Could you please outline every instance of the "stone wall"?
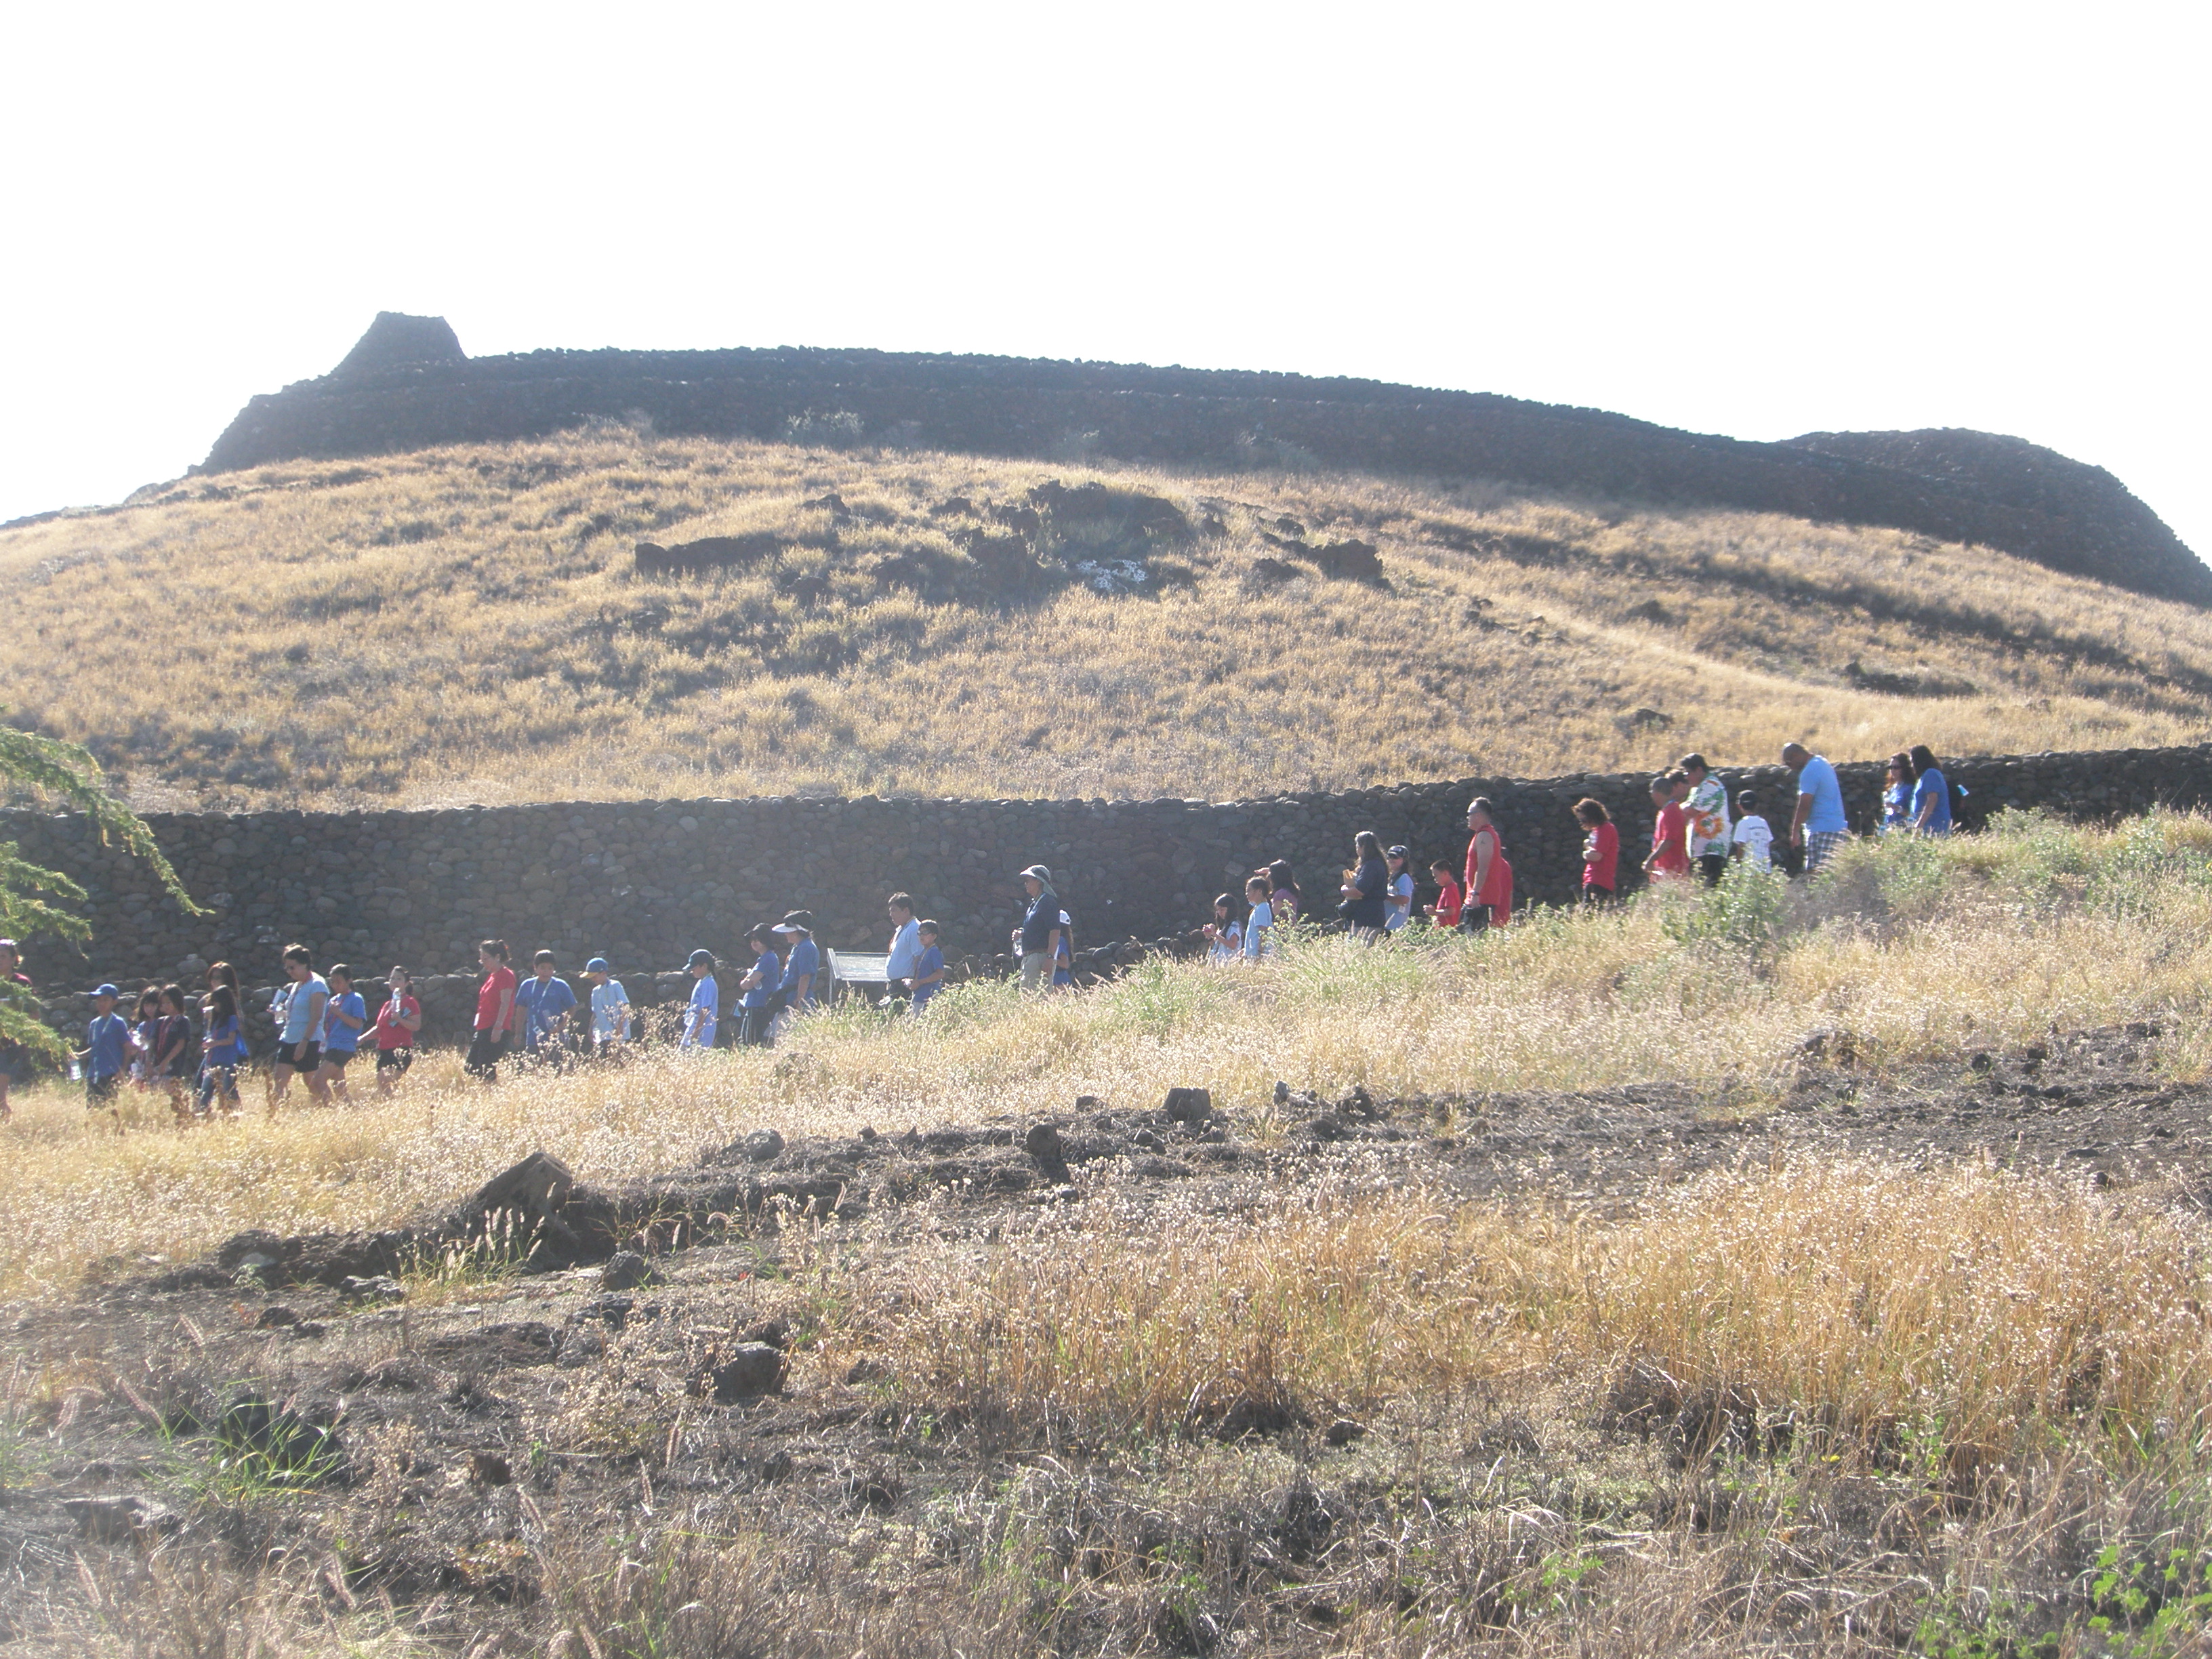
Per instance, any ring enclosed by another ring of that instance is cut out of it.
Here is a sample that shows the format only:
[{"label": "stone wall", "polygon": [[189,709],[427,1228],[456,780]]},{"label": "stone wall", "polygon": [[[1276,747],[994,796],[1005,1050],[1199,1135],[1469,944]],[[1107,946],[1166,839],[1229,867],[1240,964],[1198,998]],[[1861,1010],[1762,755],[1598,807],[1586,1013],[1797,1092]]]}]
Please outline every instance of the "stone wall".
[{"label": "stone wall", "polygon": [[[602,953],[626,976],[673,969],[696,946],[739,957],[744,927],[800,906],[815,912],[818,936],[833,948],[882,949],[885,895],[902,888],[946,927],[949,957],[1000,952],[1021,903],[1018,871],[1040,861],[1054,870],[1080,944],[1171,934],[1204,918],[1211,898],[1271,858],[1289,859],[1316,909],[1326,911],[1358,829],[1411,847],[1422,877],[1431,858],[1462,859],[1466,801],[1478,793],[1493,800],[1522,901],[1567,902],[1579,882],[1578,835],[1567,807],[1586,793],[1604,801],[1622,824],[1625,851],[1648,839],[1650,811],[1641,774],[1463,780],[1236,803],[793,799],[569,804],[416,812],[150,816],[149,823],[190,890],[213,913],[191,918],[159,896],[148,872],[74,816],[0,813],[0,836],[85,885],[95,937],[83,953],[55,940],[26,940],[33,979],[55,990],[107,977],[125,985],[179,974],[188,958],[233,960],[250,985],[274,980],[280,946],[295,940],[378,975],[396,961],[421,974],[470,971],[478,938],[505,937],[519,955],[550,946],[568,974]],[[2087,817],[2212,803],[2212,746],[1958,761],[1976,815],[2007,805],[2037,805]],[[1854,822],[1870,824],[1882,779],[1878,764],[1839,766]],[[1731,789],[1754,787],[1783,801],[1787,774],[1769,767],[1723,770]]]}]

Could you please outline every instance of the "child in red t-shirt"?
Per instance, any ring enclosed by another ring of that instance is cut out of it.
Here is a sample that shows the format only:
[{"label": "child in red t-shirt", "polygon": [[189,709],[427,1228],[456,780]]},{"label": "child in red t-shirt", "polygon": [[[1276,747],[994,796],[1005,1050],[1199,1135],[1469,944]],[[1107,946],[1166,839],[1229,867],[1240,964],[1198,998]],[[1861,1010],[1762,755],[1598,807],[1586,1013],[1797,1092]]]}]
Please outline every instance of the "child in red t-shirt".
[{"label": "child in red t-shirt", "polygon": [[1666,774],[1654,780],[1650,793],[1658,813],[1655,821],[1651,852],[1643,865],[1647,873],[1654,878],[1686,876],[1690,869],[1687,841],[1688,818],[1681,803],[1688,790],[1687,775],[1677,771]]},{"label": "child in red t-shirt", "polygon": [[1426,911],[1434,927],[1445,929],[1457,927],[1462,910],[1462,892],[1450,865],[1443,860],[1433,861],[1431,869],[1439,890],[1438,901]]},{"label": "child in red t-shirt", "polygon": [[1603,803],[1587,797],[1571,808],[1576,818],[1585,832],[1583,850],[1582,895],[1584,902],[1599,902],[1612,898],[1616,892],[1620,834]]}]

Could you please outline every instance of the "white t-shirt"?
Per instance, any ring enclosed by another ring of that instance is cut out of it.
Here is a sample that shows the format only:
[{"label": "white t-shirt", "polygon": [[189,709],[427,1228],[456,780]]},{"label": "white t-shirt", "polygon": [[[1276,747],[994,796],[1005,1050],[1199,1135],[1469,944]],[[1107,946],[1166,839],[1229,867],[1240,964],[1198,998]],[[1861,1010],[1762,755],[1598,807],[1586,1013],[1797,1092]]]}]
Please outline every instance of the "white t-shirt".
[{"label": "white t-shirt", "polygon": [[1407,926],[1415,888],[1413,877],[1407,872],[1391,879],[1388,888],[1385,927],[1386,931],[1397,931]]},{"label": "white t-shirt", "polygon": [[1748,861],[1762,868],[1770,866],[1772,833],[1763,817],[1754,814],[1744,817],[1735,825],[1733,835],[1733,844],[1746,848]]}]

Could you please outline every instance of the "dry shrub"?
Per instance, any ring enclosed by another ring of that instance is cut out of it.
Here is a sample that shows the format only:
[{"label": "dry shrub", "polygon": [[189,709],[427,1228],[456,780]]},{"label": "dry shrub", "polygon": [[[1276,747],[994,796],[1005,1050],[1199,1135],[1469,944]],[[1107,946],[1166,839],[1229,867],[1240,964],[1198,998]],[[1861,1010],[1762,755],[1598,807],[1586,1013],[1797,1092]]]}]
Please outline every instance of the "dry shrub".
[{"label": "dry shrub", "polygon": [[1929,1172],[1874,1163],[1807,1163],[1700,1181],[1647,1218],[1621,1226],[1486,1207],[1448,1209],[1430,1194],[1322,1194],[1235,1219],[1152,1212],[1140,1227],[1046,1226],[1004,1243],[981,1277],[947,1273],[866,1310],[842,1340],[886,1350],[913,1394],[993,1433],[1091,1446],[1146,1437],[1260,1431],[1541,1374],[1581,1378],[1623,1419],[1671,1431],[1689,1451],[1773,1449],[1803,1433],[1962,1483],[2031,1443],[2042,1429],[2131,1435],[2145,1446],[2195,1420],[2212,1367],[2212,1328],[2200,1293],[2210,1233],[2197,1221],[2128,1209],[2060,1183],[1971,1166]]}]

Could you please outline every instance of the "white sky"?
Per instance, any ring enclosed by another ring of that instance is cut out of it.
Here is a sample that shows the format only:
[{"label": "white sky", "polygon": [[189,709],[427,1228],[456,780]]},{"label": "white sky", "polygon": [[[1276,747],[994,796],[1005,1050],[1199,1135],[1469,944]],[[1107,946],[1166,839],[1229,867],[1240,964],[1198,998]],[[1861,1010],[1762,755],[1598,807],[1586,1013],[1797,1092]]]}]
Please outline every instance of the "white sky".
[{"label": "white sky", "polygon": [[246,396],[328,370],[381,307],[447,315],[472,355],[550,346],[849,345],[1346,374],[1596,406],[1686,428],[1766,439],[1811,429],[1965,426],[2016,434],[2110,468],[2199,550],[2212,551],[2206,388],[2207,9],[2197,5],[1712,4],[843,6],[840,5],[9,7],[0,21],[9,88],[1,105],[1,515],[112,499],[198,460]]}]

